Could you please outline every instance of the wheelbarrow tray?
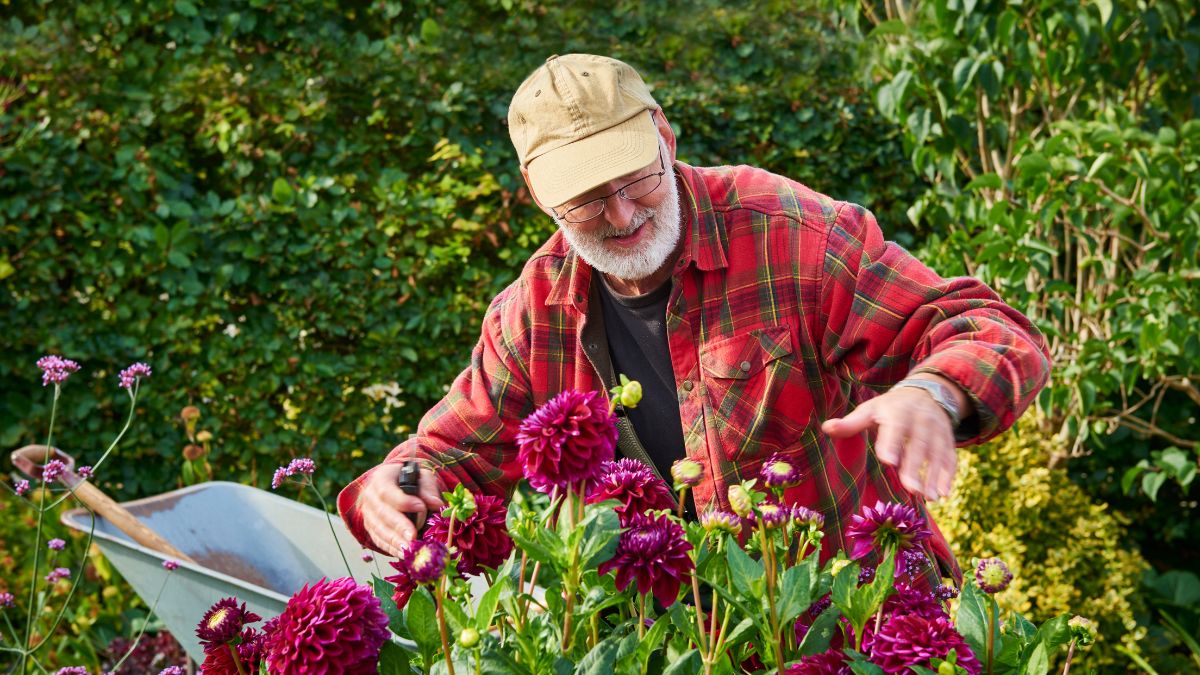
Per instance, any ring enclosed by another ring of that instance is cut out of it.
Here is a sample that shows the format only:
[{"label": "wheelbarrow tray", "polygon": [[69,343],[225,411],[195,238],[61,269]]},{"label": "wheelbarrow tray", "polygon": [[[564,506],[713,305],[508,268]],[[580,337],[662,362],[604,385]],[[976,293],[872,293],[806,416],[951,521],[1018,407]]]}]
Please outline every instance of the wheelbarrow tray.
[{"label": "wheelbarrow tray", "polygon": [[[252,611],[269,620],[283,611],[289,597],[307,583],[346,576],[346,567],[339,553],[324,512],[279,495],[253,487],[229,482],[209,482],[122,504],[130,512],[197,563],[180,562],[177,571],[169,572],[161,566],[169,557],[138,544],[106,520],[78,507],[63,514],[62,523],[85,533],[94,526],[94,542],[149,607],[162,589],[155,613],[195,661],[203,661],[203,651],[194,632],[205,611],[220,598],[235,596]],[[383,577],[392,570],[378,553],[372,562],[361,561],[361,547],[336,515],[332,525],[357,581],[368,584],[372,574]]]}]

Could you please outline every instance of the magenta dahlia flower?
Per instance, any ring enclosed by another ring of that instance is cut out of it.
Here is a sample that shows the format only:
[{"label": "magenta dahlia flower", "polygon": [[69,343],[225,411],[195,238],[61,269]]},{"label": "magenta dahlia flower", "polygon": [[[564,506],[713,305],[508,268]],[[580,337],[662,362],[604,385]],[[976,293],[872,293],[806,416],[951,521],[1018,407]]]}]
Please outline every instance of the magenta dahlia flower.
[{"label": "magenta dahlia flower", "polygon": [[604,461],[612,461],[618,435],[614,416],[609,412],[607,403],[600,392],[584,392],[569,390],[559,394],[544,404],[522,422],[517,435],[518,455],[524,474],[534,489],[547,494],[555,487],[564,488],[586,484],[598,474]]},{"label": "magenta dahlia flower", "polygon": [[848,675],[852,672],[847,664],[844,652],[836,649],[830,649],[824,652],[803,657],[800,661],[787,667],[785,671],[786,675]]},{"label": "magenta dahlia flower", "polygon": [[1005,563],[997,558],[990,558],[980,561],[974,573],[980,589],[989,594],[999,593],[1005,590],[1013,579],[1013,575]]},{"label": "magenta dahlia flower", "polygon": [[406,606],[413,592],[417,589],[418,585],[412,578],[408,571],[407,566],[402,559],[397,561],[388,563],[395,569],[395,574],[383,577],[385,581],[393,584],[393,593],[392,598],[398,608],[402,608]]},{"label": "magenta dahlia flower", "polygon": [[953,649],[956,654],[956,663],[973,675],[981,673],[981,665],[970,648],[948,619],[943,616],[930,619],[914,614],[899,616],[893,616],[886,620],[878,632],[865,633],[863,645],[870,658],[871,662],[879,666],[887,673],[908,673],[912,665],[931,668],[931,658],[945,659]]},{"label": "magenta dahlia flower", "polygon": [[138,379],[151,377],[151,369],[149,365],[141,362],[137,362],[122,370],[119,375],[120,387],[130,389]]},{"label": "magenta dahlia flower", "polygon": [[933,593],[909,586],[903,583],[897,583],[895,586],[896,592],[887,599],[883,606],[884,615],[897,616],[916,615],[928,619],[942,617],[950,619],[941,603]]},{"label": "magenta dahlia flower", "polygon": [[633,517],[628,530],[620,535],[616,552],[613,557],[598,568],[600,575],[616,570],[616,588],[623,591],[636,579],[638,593],[644,595],[652,591],[655,597],[662,606],[667,607],[675,602],[681,585],[695,567],[688,553],[693,548],[687,541],[683,528],[665,514],[654,516],[637,515]]},{"label": "magenta dahlia flower", "polygon": [[442,541],[418,539],[411,542],[406,546],[398,560],[389,564],[402,574],[397,575],[401,581],[415,585],[431,583],[437,580],[443,573],[448,552]]},{"label": "magenta dahlia flower", "polygon": [[54,355],[49,355],[41,358],[36,362],[37,367],[43,371],[43,386],[53,383],[57,385],[63,383],[73,373],[81,369],[77,362]]},{"label": "magenta dahlia flower", "polygon": [[876,502],[874,507],[864,506],[861,513],[852,516],[850,525],[846,532],[847,539],[853,543],[851,559],[860,559],[868,554],[875,546],[885,551],[892,547],[899,551],[906,550],[926,539],[932,535],[924,520],[910,504]]},{"label": "magenta dahlia flower", "polygon": [[231,649],[235,649],[246,673],[257,673],[260,669],[260,662],[262,658],[262,641],[265,634],[247,626],[241,633],[239,643],[235,646],[228,644],[211,644],[204,647],[205,658],[200,667],[201,675],[240,675],[241,672],[234,661]]},{"label": "magenta dahlia flower", "polygon": [[357,584],[350,576],[331,581],[322,580],[310,586],[306,585],[289,600],[284,612],[271,623],[263,644],[267,666],[270,672],[291,673],[376,673],[380,649],[389,636],[387,616],[369,587]]},{"label": "magenta dahlia flower", "polygon": [[621,503],[615,508],[623,527],[627,526],[634,515],[662,509],[672,510],[675,505],[673,498],[665,482],[658,478],[648,466],[635,459],[626,458],[611,462],[605,462],[598,479],[592,485],[587,500],[588,504],[613,499]]},{"label": "magenta dahlia flower", "polygon": [[443,512],[432,516],[422,539],[440,542],[449,540],[456,551],[458,559],[457,568],[462,575],[479,575],[487,568],[497,568],[507,559],[513,548],[513,543],[508,533],[506,524],[507,506],[502,498],[484,495],[474,495],[475,509],[471,515],[461,521],[456,520],[453,535],[448,534],[449,519]]},{"label": "magenta dahlia flower", "polygon": [[243,628],[246,624],[260,621],[262,617],[247,610],[245,603],[238,604],[237,599],[233,597],[218,600],[204,615],[195,632],[200,641],[206,649],[210,646],[223,646],[241,634]]},{"label": "magenta dahlia flower", "polygon": [[785,488],[797,485],[801,482],[801,472],[794,462],[784,459],[780,454],[775,454],[760,467],[759,477],[765,487],[772,488]]}]

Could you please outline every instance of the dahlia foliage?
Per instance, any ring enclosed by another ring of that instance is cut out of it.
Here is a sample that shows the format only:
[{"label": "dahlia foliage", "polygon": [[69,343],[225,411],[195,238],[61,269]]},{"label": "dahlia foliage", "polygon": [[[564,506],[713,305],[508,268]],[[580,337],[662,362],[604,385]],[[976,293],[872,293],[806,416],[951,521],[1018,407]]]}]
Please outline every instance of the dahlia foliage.
[{"label": "dahlia foliage", "polygon": [[[443,495],[444,507],[390,565],[391,573],[368,588],[349,578],[307,586],[293,597],[284,613],[258,628],[255,617],[231,599],[216,604],[197,629],[209,653],[203,672],[243,672],[424,673],[664,672],[746,673],[1015,673],[1060,651],[1086,646],[1095,629],[1084,619],[1060,617],[1037,629],[1018,617],[1001,632],[993,592],[1012,578],[999,561],[986,560],[959,593],[929,549],[930,528],[918,503],[873,503],[851,515],[788,501],[787,495],[809,478],[797,455],[774,454],[708,509],[702,504],[695,522],[682,517],[689,490],[713,479],[709,467],[693,458],[678,463],[665,483],[655,468],[631,458],[616,459],[616,407],[636,405],[641,390],[624,380],[613,392],[563,392],[526,418],[516,439],[518,461],[526,480],[509,498],[472,492],[461,484]],[[847,523],[844,552],[829,546],[823,534],[830,517]],[[388,640],[388,627],[407,647]]]}]

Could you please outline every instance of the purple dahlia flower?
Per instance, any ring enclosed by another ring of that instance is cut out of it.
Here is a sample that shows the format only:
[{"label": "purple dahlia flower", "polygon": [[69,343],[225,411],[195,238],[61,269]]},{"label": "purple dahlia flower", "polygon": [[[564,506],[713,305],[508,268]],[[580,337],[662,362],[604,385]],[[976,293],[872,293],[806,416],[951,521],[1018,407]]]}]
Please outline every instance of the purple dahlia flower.
[{"label": "purple dahlia flower", "polygon": [[442,513],[432,516],[422,539],[440,542],[449,540],[456,549],[458,558],[457,568],[460,573],[466,575],[479,575],[485,568],[497,568],[507,559],[513,548],[513,543],[508,533],[506,524],[507,506],[502,498],[484,495],[474,495],[475,511],[464,520],[455,522],[453,535],[448,534],[449,518]]},{"label": "purple dahlia flower", "polygon": [[237,599],[233,597],[218,600],[204,615],[195,632],[200,641],[207,650],[210,646],[221,647],[240,635],[245,624],[260,621],[262,617],[247,610],[245,603],[238,604]]},{"label": "purple dahlia flower", "polygon": [[948,619],[949,617],[941,603],[933,593],[914,588],[904,583],[897,583],[895,586],[896,592],[885,601],[883,608],[884,614],[890,616],[916,615],[928,619],[943,617]]},{"label": "purple dahlia flower", "polygon": [[352,578],[346,577],[332,581],[322,580],[310,586],[306,585],[290,599],[283,613],[271,622],[263,643],[267,665],[270,672],[291,673],[324,672],[349,673],[376,673],[380,648],[388,638],[388,619],[370,588],[356,583]]},{"label": "purple dahlia flower", "polygon": [[785,488],[797,485],[801,482],[802,477],[799,469],[794,462],[784,459],[780,454],[775,454],[760,467],[759,477],[765,487],[772,488]]},{"label": "purple dahlia flower", "polygon": [[563,488],[585,485],[596,476],[604,462],[612,460],[618,436],[615,420],[600,392],[585,392],[567,390],[550,399],[522,422],[517,435],[518,459],[531,486],[540,492],[549,493],[554,487]]},{"label": "purple dahlia flower", "polygon": [[864,650],[869,654],[871,662],[879,666],[887,673],[908,673],[912,665],[931,668],[931,658],[945,659],[953,649],[956,654],[956,663],[973,675],[981,673],[981,666],[970,648],[948,619],[943,616],[930,619],[914,614],[900,616],[893,616],[886,620],[878,632],[867,632],[864,637]]},{"label": "purple dahlia flower", "polygon": [[616,552],[612,559],[600,565],[598,571],[601,575],[616,570],[616,587],[623,591],[636,579],[638,593],[643,595],[652,591],[659,603],[665,607],[672,605],[678,596],[679,588],[695,567],[688,553],[693,548],[687,541],[683,528],[663,513],[655,517],[641,515],[633,517],[628,530],[621,534]]},{"label": "purple dahlia flower", "polygon": [[604,463],[599,478],[593,483],[587,499],[587,503],[596,503],[610,499],[616,500],[621,503],[615,508],[623,527],[627,526],[634,515],[644,514],[650,511],[664,509],[670,510],[675,506],[673,498],[665,482],[658,478],[648,466],[635,459],[626,458]]},{"label": "purple dahlia flower", "polygon": [[884,503],[878,500],[874,507],[864,506],[861,513],[852,516],[850,525],[846,533],[847,539],[854,544],[850,557],[857,560],[865,556],[875,547],[885,550],[892,548],[903,551],[930,537],[932,533],[926,526],[926,522],[911,505],[897,503]]},{"label": "purple dahlia flower", "polygon": [[803,657],[800,661],[787,667],[785,671],[786,675],[848,675],[852,672],[847,664],[845,654],[839,649],[830,649],[824,652]]},{"label": "purple dahlia flower", "polygon": [[397,570],[403,573],[407,580],[416,585],[431,583],[437,580],[443,573],[448,552],[446,546],[439,541],[431,540],[416,540],[409,543],[398,561],[391,563]]},{"label": "purple dahlia flower", "polygon": [[1005,590],[1013,579],[1013,575],[1005,563],[997,558],[989,558],[981,561],[976,568],[975,575],[980,589],[989,594],[999,593]]},{"label": "purple dahlia flower", "polygon": [[[215,643],[204,647],[205,657],[199,668],[202,675],[241,675],[239,670],[232,657],[231,645]],[[259,673],[262,654],[262,641],[265,634],[247,626],[241,633],[239,643],[235,648],[246,673]]]}]

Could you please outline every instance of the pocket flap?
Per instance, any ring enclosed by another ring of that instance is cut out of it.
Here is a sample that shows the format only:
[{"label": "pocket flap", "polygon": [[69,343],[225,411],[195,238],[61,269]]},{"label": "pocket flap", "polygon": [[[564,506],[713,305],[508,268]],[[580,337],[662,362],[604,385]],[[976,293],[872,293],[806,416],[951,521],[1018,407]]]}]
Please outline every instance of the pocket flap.
[{"label": "pocket flap", "polygon": [[728,337],[706,345],[701,352],[701,366],[706,373],[714,377],[732,379],[746,379],[757,373],[767,364],[792,353],[791,330],[783,325],[766,328],[752,330],[748,334]]}]

